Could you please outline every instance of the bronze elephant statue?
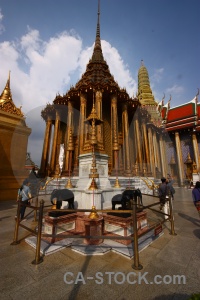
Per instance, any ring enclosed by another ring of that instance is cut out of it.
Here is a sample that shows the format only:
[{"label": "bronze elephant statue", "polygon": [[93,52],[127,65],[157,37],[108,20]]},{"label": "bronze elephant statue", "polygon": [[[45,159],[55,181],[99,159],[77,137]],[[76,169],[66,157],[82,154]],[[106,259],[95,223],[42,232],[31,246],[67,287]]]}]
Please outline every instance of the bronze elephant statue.
[{"label": "bronze elephant statue", "polygon": [[68,208],[70,209],[74,209],[74,194],[71,190],[67,189],[54,189],[51,194],[51,199],[50,199],[52,204],[54,204],[53,201],[56,197],[56,209],[60,209],[62,205],[62,201],[67,201],[68,203]]},{"label": "bronze elephant statue", "polygon": [[139,205],[143,206],[142,199],[142,194],[140,190],[141,189],[126,189],[122,194],[118,194],[113,197],[112,200],[112,210],[115,210],[115,205],[117,204],[121,204],[121,209],[123,210],[130,209],[129,204],[130,204],[130,200],[134,200],[137,204],[137,200],[139,199]]}]

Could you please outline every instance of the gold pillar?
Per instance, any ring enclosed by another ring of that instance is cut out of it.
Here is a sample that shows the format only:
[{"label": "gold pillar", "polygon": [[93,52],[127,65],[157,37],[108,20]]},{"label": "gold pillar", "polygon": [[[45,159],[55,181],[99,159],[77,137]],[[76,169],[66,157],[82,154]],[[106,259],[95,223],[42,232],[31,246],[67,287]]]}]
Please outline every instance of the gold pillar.
[{"label": "gold pillar", "polygon": [[136,138],[137,154],[137,164],[140,172],[141,170],[142,172],[142,156],[141,141],[141,135],[139,129],[139,123],[137,117],[136,117],[134,121],[135,125],[134,127],[135,127]]},{"label": "gold pillar", "polygon": [[196,133],[193,133],[192,136],[193,147],[195,160],[197,168],[197,169],[198,174],[200,170],[199,169],[199,152],[197,140]]},{"label": "gold pillar", "polygon": [[183,165],[183,161],[181,148],[181,144],[180,139],[179,132],[175,132],[175,140],[176,148],[177,156],[178,166],[179,176],[180,184],[182,187],[183,183],[184,173]]},{"label": "gold pillar", "polygon": [[113,163],[113,171],[118,171],[118,153],[119,149],[118,134],[118,123],[117,106],[117,96],[115,95],[113,95],[111,99],[111,135],[112,145]]},{"label": "gold pillar", "polygon": [[44,176],[48,175],[47,172],[47,167],[49,156],[50,142],[51,138],[52,120],[48,118],[46,122],[45,138],[44,139],[43,150],[42,154],[40,170],[40,174]]},{"label": "gold pillar", "polygon": [[54,172],[56,167],[56,156],[57,144],[58,134],[60,123],[60,118],[59,113],[60,112],[56,111],[56,118],[54,128],[54,134],[52,148],[51,155],[51,159],[50,166],[51,172]]},{"label": "gold pillar", "polygon": [[[82,152],[82,150],[84,146],[84,138],[85,128],[85,124],[84,122],[86,118],[86,109],[87,99],[85,94],[81,93],[80,96],[80,121],[79,126],[80,130],[79,141],[79,147],[80,155]],[[87,127],[87,124],[86,125]]]},{"label": "gold pillar", "polygon": [[129,128],[128,119],[127,104],[124,104],[123,107],[122,115],[123,133],[123,137],[125,149],[124,161],[125,173],[127,176],[131,176],[130,161],[130,157],[129,140]]},{"label": "gold pillar", "polygon": [[[96,109],[97,115],[101,120],[102,118],[102,93],[99,89],[99,91],[96,91],[95,93],[96,105]],[[102,127],[103,125],[101,124],[99,125],[97,125],[97,142],[98,140],[101,144],[103,141],[103,134]]]},{"label": "gold pillar", "polygon": [[163,176],[166,176],[167,172],[166,163],[166,155],[164,147],[164,141],[162,137],[163,136],[160,136],[159,141],[160,151],[161,167],[161,171]]},{"label": "gold pillar", "polygon": [[[66,136],[65,149],[68,149],[68,146],[70,137],[70,130],[74,131],[73,130],[73,109],[72,102],[70,101],[68,101],[68,112],[67,121]],[[65,168],[65,172],[68,171],[69,171],[69,151],[67,150],[65,153],[65,162],[64,166]]]},{"label": "gold pillar", "polygon": [[149,150],[147,136],[147,132],[146,125],[143,121],[142,126],[143,130],[144,142],[145,150],[144,148],[146,155],[146,160],[147,168],[147,172],[151,171],[149,170],[150,168],[149,164],[150,164],[149,154]]},{"label": "gold pillar", "polygon": [[154,130],[153,135],[153,141],[154,155],[155,163],[155,167],[157,167],[159,171],[161,170],[161,166],[159,156],[158,144],[156,132]]},{"label": "gold pillar", "polygon": [[157,153],[156,149],[157,151],[156,146],[156,134],[154,130],[153,133],[153,152],[155,164],[155,167],[158,167]]},{"label": "gold pillar", "polygon": [[153,143],[152,130],[149,126],[148,130],[148,134],[149,148],[150,157],[150,161],[151,171],[154,178],[155,176],[155,162],[154,158]]}]

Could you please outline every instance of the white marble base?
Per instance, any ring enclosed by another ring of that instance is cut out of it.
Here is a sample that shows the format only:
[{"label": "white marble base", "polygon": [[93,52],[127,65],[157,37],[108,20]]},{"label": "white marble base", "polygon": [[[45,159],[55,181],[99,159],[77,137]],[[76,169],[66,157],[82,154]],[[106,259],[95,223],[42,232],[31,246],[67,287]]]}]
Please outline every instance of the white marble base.
[{"label": "white marble base", "polygon": [[[104,242],[98,245],[87,245],[83,243],[83,239],[77,239],[67,238],[52,244],[45,241],[41,240],[41,244],[40,253],[44,255],[49,255],[54,253],[67,247],[71,247],[72,250],[80,254],[85,255],[101,255],[106,253],[109,251],[113,251],[124,256],[128,258],[132,258],[134,254],[133,247],[132,243],[126,246],[110,239],[104,239]],[[154,230],[151,231],[138,239],[138,247],[139,253],[146,248],[165,233],[162,232],[156,236],[154,234]],[[36,249],[37,237],[32,236],[25,239],[26,243],[27,243],[31,246]]]},{"label": "white marble base", "polygon": [[[112,188],[101,190],[102,189],[94,190],[81,190],[75,188],[71,189],[74,194],[75,204],[75,208],[82,209],[91,209],[93,205],[96,206],[96,209],[106,209],[111,208],[112,204],[111,203],[112,197],[116,195],[117,194],[121,194],[124,190],[124,188]],[[63,203],[63,208],[65,208],[67,204]]]},{"label": "white marble base", "polygon": [[[76,185],[78,189],[88,189],[91,183],[91,178],[90,180],[89,175],[91,172],[93,156],[92,152],[87,154],[83,154],[79,156],[79,178]],[[108,178],[108,155],[103,154],[95,153],[95,157],[96,163],[97,172],[99,176],[96,180],[97,185],[99,189],[111,188],[110,182]]]},{"label": "white marble base", "polygon": [[[52,244],[48,242],[41,239],[40,253],[46,256],[54,253],[64,248],[69,247],[72,243],[73,239],[68,238],[59,241]],[[26,237],[25,242],[31,246],[36,249],[37,241],[37,237],[35,236],[31,236],[27,238]]]}]

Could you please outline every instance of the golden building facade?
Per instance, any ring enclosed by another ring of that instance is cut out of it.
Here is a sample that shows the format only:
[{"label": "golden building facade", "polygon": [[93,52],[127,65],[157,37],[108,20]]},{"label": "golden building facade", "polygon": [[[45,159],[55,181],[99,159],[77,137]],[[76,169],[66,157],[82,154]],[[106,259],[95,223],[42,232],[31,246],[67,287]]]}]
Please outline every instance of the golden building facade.
[{"label": "golden building facade", "polygon": [[26,126],[25,119],[21,109],[16,107],[13,101],[10,86],[10,73],[5,87],[0,97],[0,201],[7,200],[15,200],[17,196],[17,191],[20,186],[27,175],[25,168],[26,155],[27,151],[28,137],[31,133],[31,129]]}]

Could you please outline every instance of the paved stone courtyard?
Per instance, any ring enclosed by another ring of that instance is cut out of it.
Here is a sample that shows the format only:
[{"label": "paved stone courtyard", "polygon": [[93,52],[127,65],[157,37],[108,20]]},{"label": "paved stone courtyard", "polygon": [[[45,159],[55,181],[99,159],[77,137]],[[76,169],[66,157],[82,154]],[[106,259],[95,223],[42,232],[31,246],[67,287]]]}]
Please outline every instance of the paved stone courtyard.
[{"label": "paved stone courtyard", "polygon": [[[175,229],[177,236],[169,235],[170,223],[166,222],[163,227],[165,231],[163,235],[140,253],[140,262],[144,268],[140,271],[136,271],[132,268],[133,260],[111,251],[103,255],[93,256],[85,256],[72,250],[69,248],[65,248],[53,254],[44,257],[44,261],[38,265],[31,264],[35,257],[35,250],[25,242],[24,238],[30,234],[20,227],[19,232],[19,236],[21,240],[20,244],[13,246],[9,245],[13,240],[16,210],[17,206],[15,201],[0,203],[0,264],[1,268],[0,277],[0,299],[35,299],[59,300],[70,299],[115,299],[119,300],[138,299],[156,300],[167,299],[177,300],[188,299],[194,293],[200,293],[200,219],[191,199],[191,191],[184,188],[176,188],[174,205]],[[176,275],[182,275],[180,285]],[[145,204],[149,204],[147,200]]]}]

